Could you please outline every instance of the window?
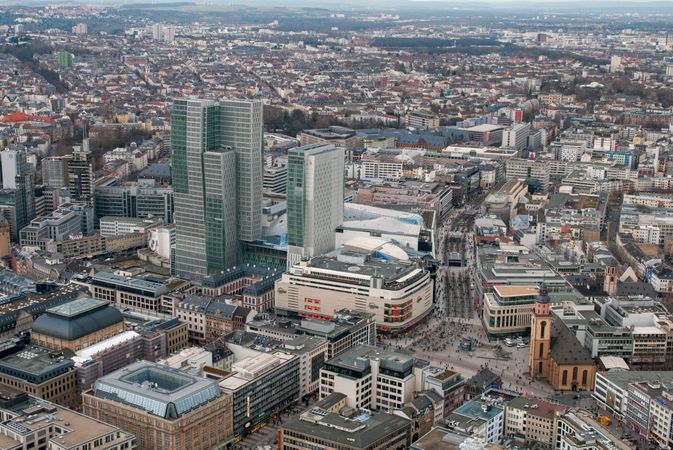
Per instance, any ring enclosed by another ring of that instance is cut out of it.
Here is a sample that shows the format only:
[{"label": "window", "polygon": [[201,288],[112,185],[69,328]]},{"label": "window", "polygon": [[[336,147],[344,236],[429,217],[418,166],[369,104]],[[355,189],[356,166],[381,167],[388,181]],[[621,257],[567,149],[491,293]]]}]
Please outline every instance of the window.
[{"label": "window", "polygon": [[562,377],[562,385],[566,385],[567,384],[568,372],[567,370],[563,370]]},{"label": "window", "polygon": [[545,338],[545,331],[547,323],[546,321],[542,321],[540,325],[540,338],[543,339]]},{"label": "window", "polygon": [[576,367],[573,368],[572,377],[572,381],[575,382],[578,380],[578,368]]},{"label": "window", "polygon": [[544,349],[544,345],[545,344],[541,343],[539,345],[539,357],[542,358],[543,358]]},{"label": "window", "polygon": [[588,372],[587,370],[583,370],[582,379],[582,384],[586,386],[588,381]]}]

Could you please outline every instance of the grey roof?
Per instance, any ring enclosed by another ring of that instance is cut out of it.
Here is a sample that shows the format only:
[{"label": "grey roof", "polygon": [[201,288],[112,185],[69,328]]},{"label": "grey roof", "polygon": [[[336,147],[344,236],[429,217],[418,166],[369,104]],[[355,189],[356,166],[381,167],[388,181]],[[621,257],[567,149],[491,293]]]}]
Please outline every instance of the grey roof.
[{"label": "grey roof", "polygon": [[35,345],[30,345],[22,348],[17,347],[18,352],[6,356],[0,360],[0,373],[21,379],[33,384],[40,384],[70,371],[75,364],[71,359],[65,358],[49,349]]},{"label": "grey roof", "polygon": [[242,265],[228,269],[222,273],[205,277],[201,282],[204,287],[211,288],[216,288],[241,278],[257,276],[262,277],[261,281],[256,282],[245,288],[244,293],[251,295],[257,295],[266,291],[270,282],[272,288],[276,279],[280,278],[282,272],[272,268],[268,268],[246,265]]},{"label": "grey roof", "polygon": [[593,360],[589,351],[585,349],[583,345],[578,340],[572,331],[564,324],[562,320],[553,320],[553,326],[551,344],[551,357],[555,360],[558,365],[576,365],[591,364]]},{"label": "grey roof", "polygon": [[140,172],[140,177],[162,177],[166,178],[171,177],[171,168],[170,164],[164,164],[156,163],[150,165],[144,169]]},{"label": "grey roof", "polygon": [[244,319],[249,314],[251,310],[248,308],[228,304],[222,301],[211,298],[194,295],[188,295],[180,302],[179,307],[185,309],[196,311],[210,315],[219,315],[227,320],[231,320],[235,317],[240,317]]},{"label": "grey roof", "polygon": [[168,290],[164,284],[136,278],[132,278],[107,272],[99,271],[91,278],[92,284],[119,289],[133,289],[140,290],[142,295],[145,295],[157,297],[164,293]]},{"label": "grey roof", "polygon": [[94,387],[94,395],[129,405],[146,411],[153,415],[167,419],[176,419],[185,413],[219,397],[221,393],[216,381],[200,377],[159,364],[146,361],[140,361],[98,379]]},{"label": "grey roof", "polygon": [[90,334],[115,324],[123,322],[123,317],[119,311],[105,302],[91,298],[83,298],[52,308],[48,310],[35,321],[32,328],[33,332],[42,334],[56,338],[71,341]]},{"label": "grey roof", "polygon": [[492,385],[496,384],[501,381],[500,377],[489,369],[487,368],[483,368],[472,377],[466,381],[466,385],[472,386],[482,390],[484,390]]},{"label": "grey roof", "polygon": [[[362,449],[369,448],[378,441],[384,438],[398,433],[402,430],[409,430],[410,420],[398,416],[381,412],[375,413],[364,411],[356,411],[351,419],[339,414],[331,412],[327,409],[335,404],[335,400],[329,397],[343,395],[336,393],[327,397],[305,412],[299,417],[291,417],[282,427],[285,430],[323,439],[327,441],[337,443],[353,449]],[[344,397],[337,397],[339,400]]]}]

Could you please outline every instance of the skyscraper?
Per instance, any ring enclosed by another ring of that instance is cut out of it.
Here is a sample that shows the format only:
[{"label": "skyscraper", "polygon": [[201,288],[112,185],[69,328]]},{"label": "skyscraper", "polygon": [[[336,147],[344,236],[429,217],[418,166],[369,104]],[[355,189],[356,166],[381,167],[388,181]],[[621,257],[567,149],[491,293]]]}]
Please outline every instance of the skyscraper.
[{"label": "skyscraper", "polygon": [[234,149],[236,156],[236,185],[238,190],[237,203],[238,239],[251,242],[261,237],[262,190],[263,180],[263,135],[262,106],[261,102],[242,100],[226,100],[220,102],[221,112],[221,133],[222,145]]},{"label": "skyscraper", "polygon": [[25,226],[35,217],[34,174],[33,168],[27,159],[27,155],[25,151],[13,149],[5,149],[0,154],[0,162],[2,166],[2,185],[3,189],[14,193],[9,196],[14,200],[7,203],[15,205],[16,230],[19,230]]},{"label": "skyscraper", "polygon": [[52,156],[42,159],[42,180],[44,185],[59,189],[69,186],[68,173],[68,163],[71,157],[67,156]]},{"label": "skyscraper", "polygon": [[76,146],[68,163],[68,180],[71,198],[78,201],[90,201],[93,197],[93,164],[92,154],[89,148],[88,138],[85,137],[81,146]]},{"label": "skyscraper", "polygon": [[335,249],[335,228],[343,223],[344,185],[344,150],[333,145],[313,144],[292,149],[288,153],[287,212],[288,222],[288,246],[287,263],[289,267],[303,258],[317,256]]},{"label": "skyscraper", "polygon": [[236,264],[238,243],[237,222],[237,194],[236,153],[234,149],[222,146],[221,129],[222,117],[220,105],[214,100],[174,100],[171,121],[171,139],[176,237],[175,255],[173,269],[176,275],[187,278],[200,278],[223,270]]}]

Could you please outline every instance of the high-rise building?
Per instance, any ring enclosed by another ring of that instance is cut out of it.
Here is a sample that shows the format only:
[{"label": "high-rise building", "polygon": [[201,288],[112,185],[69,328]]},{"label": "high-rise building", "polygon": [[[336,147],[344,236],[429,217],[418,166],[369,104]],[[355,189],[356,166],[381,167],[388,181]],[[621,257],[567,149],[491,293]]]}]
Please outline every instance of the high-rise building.
[{"label": "high-rise building", "polygon": [[212,100],[176,100],[173,105],[171,138],[176,230],[176,245],[174,270],[177,275],[188,278],[199,278],[222,270],[236,263],[237,254],[236,223],[236,191],[235,152],[221,147],[220,116],[220,106]]},{"label": "high-rise building", "polygon": [[236,176],[238,220],[238,240],[253,242],[261,236],[262,191],[263,177],[263,157],[262,152],[263,144],[262,103],[243,100],[227,100],[220,102],[221,114],[221,144],[234,149],[236,156]]},{"label": "high-rise building", "polygon": [[164,223],[173,223],[173,190],[169,187],[155,186],[153,179],[148,180],[142,180],[137,183],[127,184],[120,186],[98,186],[94,188],[94,200],[96,219],[112,215],[128,217],[147,218],[151,217],[163,219]]},{"label": "high-rise building", "polygon": [[343,223],[344,193],[344,150],[333,145],[313,144],[289,150],[288,159],[287,208],[288,224],[288,254],[287,263],[289,268],[302,258],[318,256],[334,249],[336,228]]},{"label": "high-rise building", "polygon": [[261,235],[262,157],[262,107],[260,102],[238,101],[187,100],[183,99],[174,101],[172,115],[171,138],[174,197],[176,224],[176,243],[173,270],[176,275],[187,278],[201,278],[207,275],[220,272],[236,264],[238,257],[238,240],[253,241]]},{"label": "high-rise building", "polygon": [[75,34],[87,34],[88,32],[88,27],[86,23],[79,23],[77,24],[71,28],[72,33]]},{"label": "high-rise building", "polygon": [[68,163],[71,157],[67,156],[53,156],[42,159],[42,181],[44,185],[59,189],[69,187],[68,170]]},{"label": "high-rise building", "polygon": [[12,149],[5,149],[0,154],[0,161],[2,168],[2,187],[9,193],[15,207],[16,221],[16,233],[30,222],[35,216],[34,175],[33,168],[27,160],[26,152]]},{"label": "high-rise building", "polygon": [[69,52],[67,52],[61,51],[56,54],[56,61],[59,68],[68,68],[72,67],[73,58],[73,54]]},{"label": "high-rise building", "polygon": [[81,147],[77,146],[74,151],[68,164],[68,176],[70,193],[73,200],[82,201],[90,201],[93,197],[93,179],[92,156],[88,143],[88,138],[85,138]]}]

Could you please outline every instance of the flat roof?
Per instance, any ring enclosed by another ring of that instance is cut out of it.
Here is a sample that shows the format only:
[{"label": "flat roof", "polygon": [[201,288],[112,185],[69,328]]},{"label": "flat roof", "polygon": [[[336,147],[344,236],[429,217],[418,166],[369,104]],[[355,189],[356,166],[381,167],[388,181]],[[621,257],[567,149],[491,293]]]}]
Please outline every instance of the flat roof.
[{"label": "flat roof", "polygon": [[534,285],[497,285],[492,287],[500,297],[519,297],[535,295],[536,297],[538,294],[538,286]]},{"label": "flat roof", "polygon": [[478,125],[462,129],[471,132],[488,132],[492,131],[501,130],[505,128],[506,127],[502,125],[488,124],[480,124],[482,125]]},{"label": "flat roof", "polygon": [[90,297],[83,297],[64,304],[47,309],[46,312],[65,317],[74,317],[108,304],[110,302]]},{"label": "flat roof", "polygon": [[[3,426],[21,434],[33,433],[43,429],[51,427],[54,423],[58,423],[62,431],[49,440],[66,448],[75,448],[95,439],[118,431],[121,432],[121,439],[131,438],[129,434],[118,428],[90,417],[41,399],[27,395],[22,396],[23,392],[3,385],[0,389],[0,397],[16,403],[2,407],[11,411],[17,416],[3,423]],[[13,448],[19,442],[0,433],[2,448]]]},{"label": "flat roof", "polygon": [[201,377],[160,364],[146,361],[139,361],[98,379],[94,385],[93,394],[97,397],[104,398],[147,411],[151,414],[166,419],[176,419],[187,411],[197,408],[222,395],[216,381]]},{"label": "flat roof", "polygon": [[67,368],[73,366],[72,360],[55,356],[57,352],[51,350],[37,345],[27,345],[20,351],[5,357],[0,360],[0,368],[15,370],[37,378],[55,369]]},{"label": "flat roof", "polygon": [[374,412],[362,410],[354,411],[353,415],[347,417],[335,412],[330,411],[335,401],[328,396],[314,406],[305,411],[298,417],[292,417],[280,427],[284,430],[289,430],[299,434],[323,439],[330,442],[334,442],[345,445],[351,448],[368,448],[381,439],[400,432],[409,427],[409,420],[399,416],[382,412]]}]

